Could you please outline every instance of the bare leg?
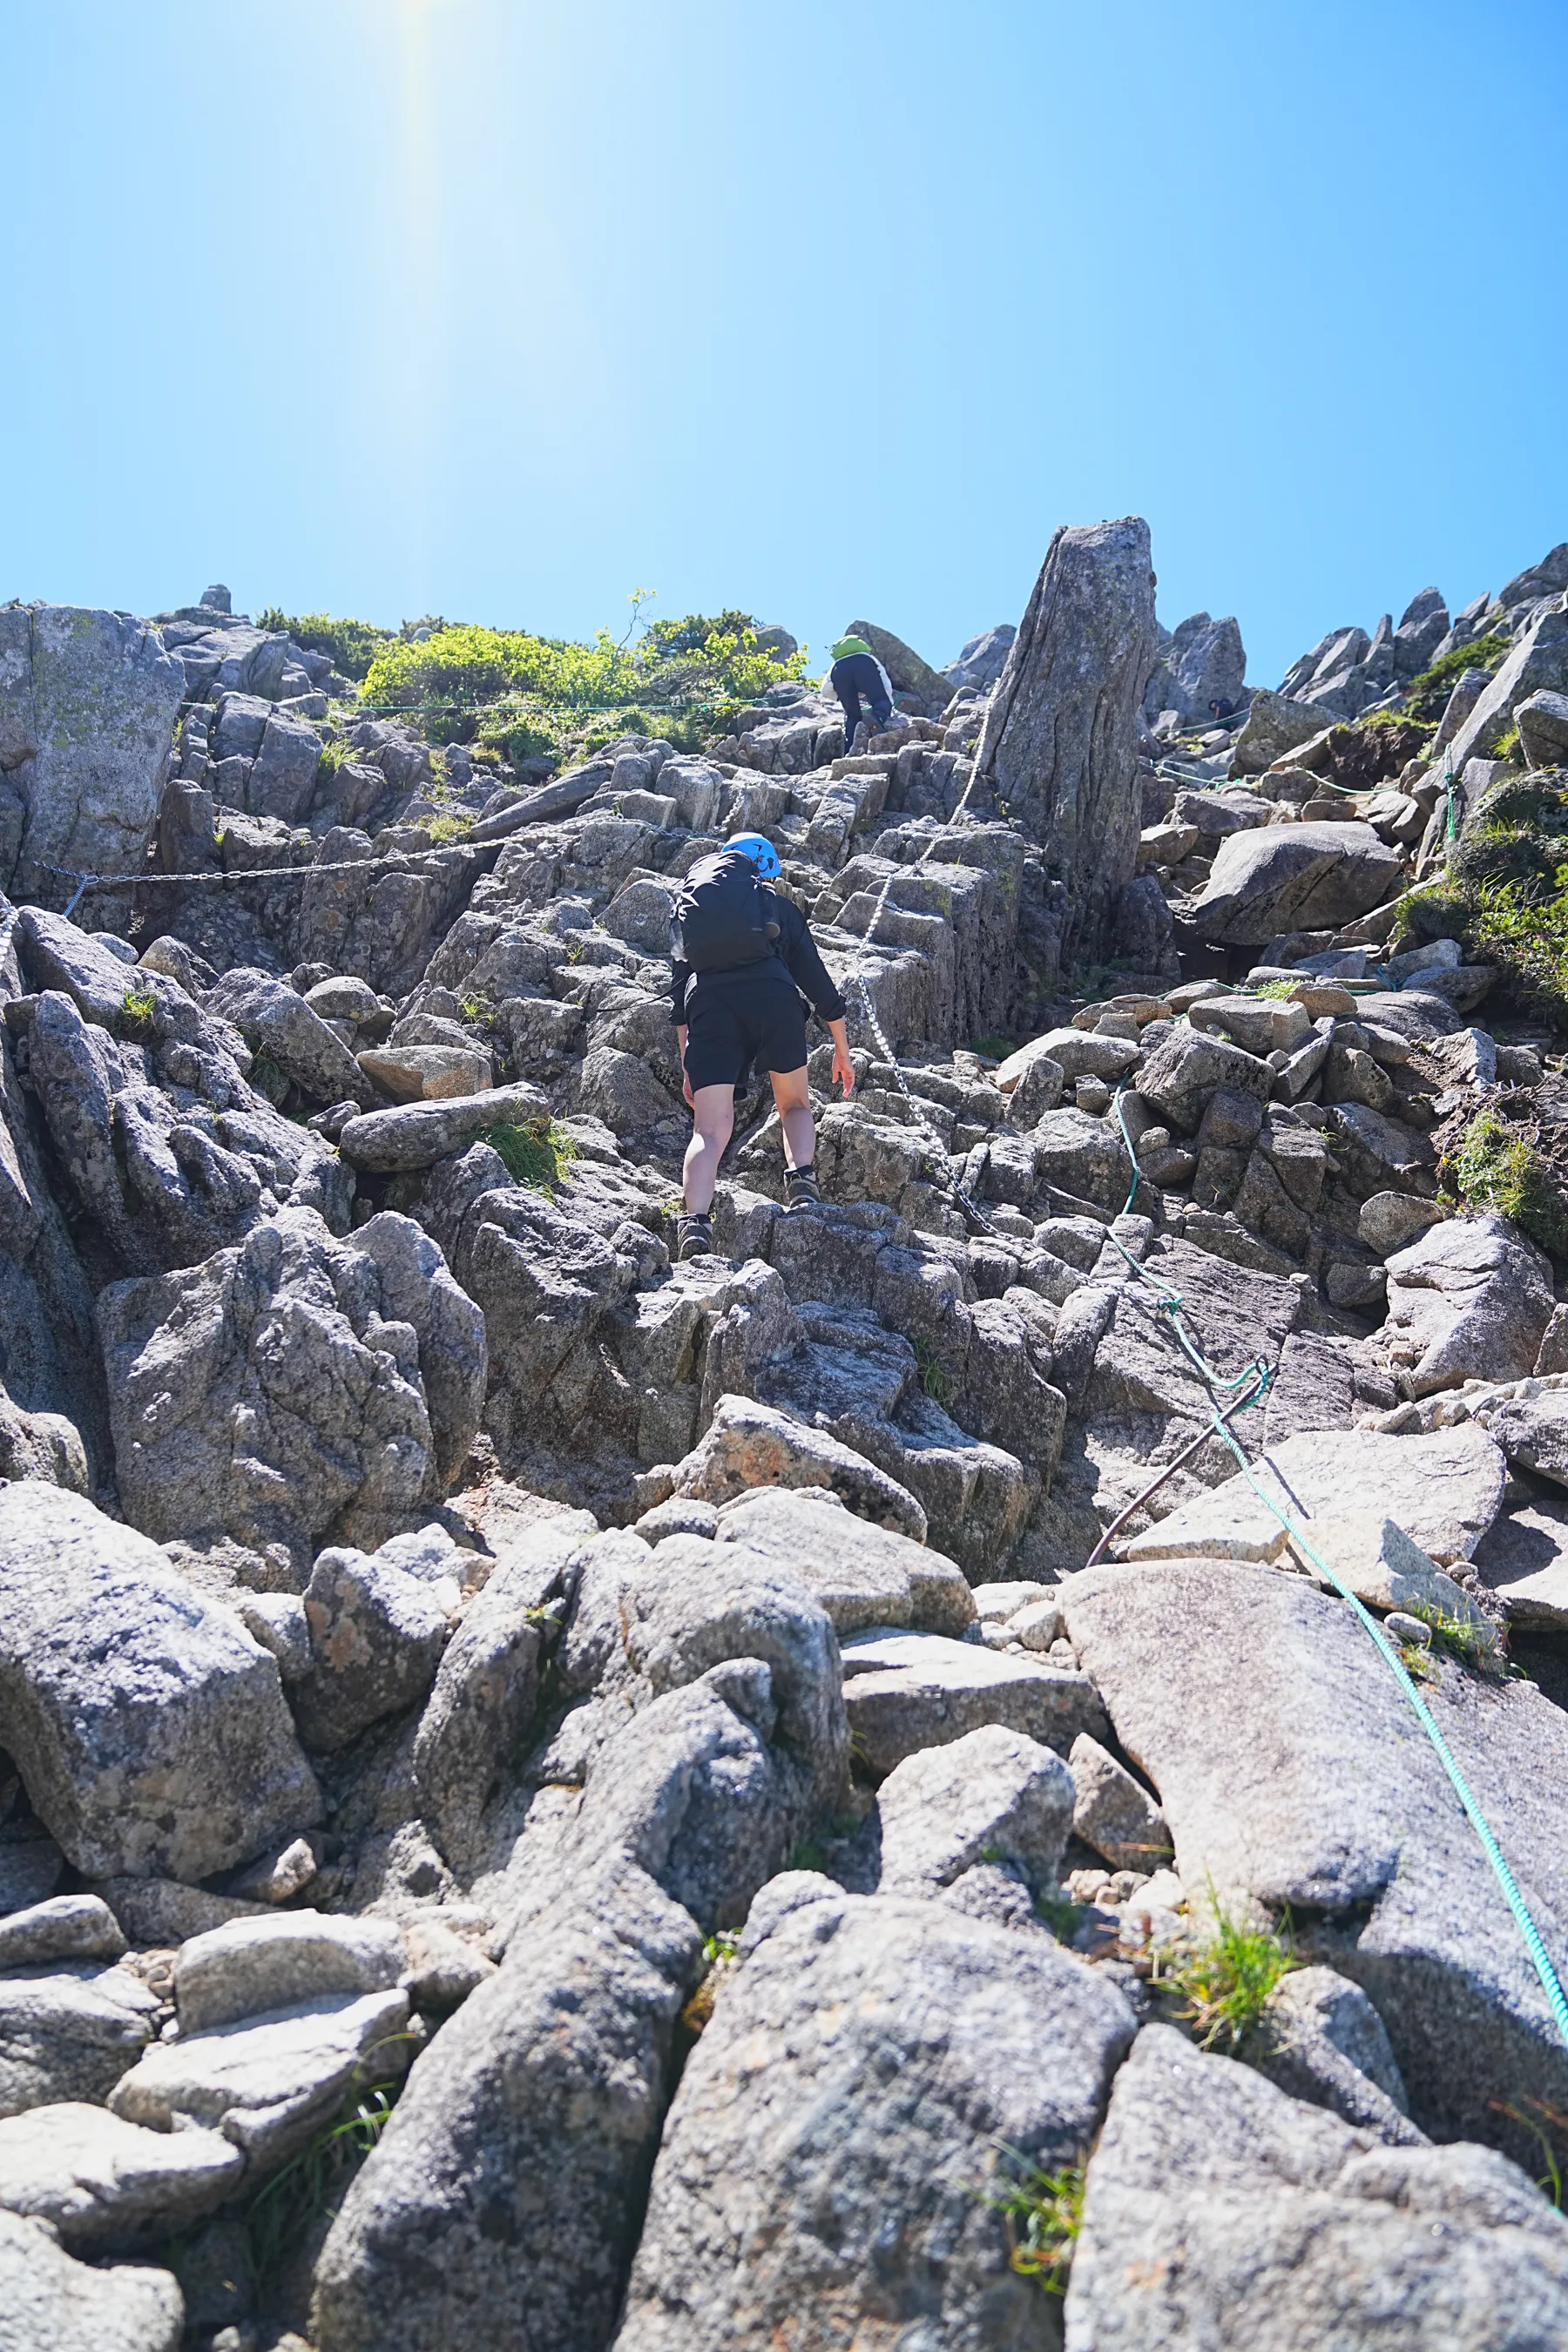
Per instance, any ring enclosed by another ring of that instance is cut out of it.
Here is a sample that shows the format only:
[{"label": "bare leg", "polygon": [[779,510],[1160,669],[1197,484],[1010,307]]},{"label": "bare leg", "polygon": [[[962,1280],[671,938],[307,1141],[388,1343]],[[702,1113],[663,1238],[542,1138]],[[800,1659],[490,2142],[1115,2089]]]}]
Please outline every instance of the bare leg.
[{"label": "bare leg", "polygon": [[[697,1088],[693,1093],[694,1132],[684,1160],[684,1196],[688,1214],[701,1214],[710,1211],[721,1159],[733,1131],[733,1086],[717,1085]],[[805,1071],[799,1073],[804,1086]]]},{"label": "bare leg", "polygon": [[786,1164],[791,1170],[813,1167],[815,1151],[815,1122],[810,1102],[806,1066],[803,1065],[796,1070],[783,1074],[772,1073],[772,1087],[784,1137]]}]

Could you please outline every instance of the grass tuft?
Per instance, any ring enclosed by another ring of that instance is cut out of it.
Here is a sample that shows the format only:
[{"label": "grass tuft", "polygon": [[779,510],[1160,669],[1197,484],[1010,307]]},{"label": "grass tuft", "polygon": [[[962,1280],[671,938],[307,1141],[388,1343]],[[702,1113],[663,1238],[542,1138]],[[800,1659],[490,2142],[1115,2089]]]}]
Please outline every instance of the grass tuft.
[{"label": "grass tuft", "polygon": [[245,2209],[244,2222],[255,2275],[264,2283],[286,2263],[321,2216],[336,2212],[356,2172],[377,2144],[391,2116],[400,2083],[384,2083],[351,2091],[337,2116],[295,2158],[263,2184]]},{"label": "grass tuft", "polygon": [[1442,1162],[1439,1173],[1443,1188],[1467,1206],[1489,1210],[1507,1217],[1552,1257],[1568,1257],[1568,1203],[1547,1160],[1494,1109],[1482,1110],[1468,1126],[1457,1151]]},{"label": "grass tuft", "polygon": [[1016,2150],[1004,2147],[1003,2155],[1019,2169],[989,2201],[1004,2214],[1007,2229],[1010,2267],[1020,2275],[1035,2278],[1048,2294],[1065,2295],[1076,2243],[1081,2230],[1087,2173],[1086,2163],[1081,2159],[1053,2170],[1039,2167]]},{"label": "grass tuft", "polygon": [[703,1947],[704,1974],[681,2012],[681,2022],[690,2033],[700,2035],[710,2020],[719,1989],[738,1964],[739,1931],[721,1930],[706,1938]]},{"label": "grass tuft", "polygon": [[911,1341],[922,1392],[942,1409],[951,1402],[955,1391],[953,1378],[933,1344],[922,1336],[915,1336]]},{"label": "grass tuft", "polygon": [[157,1008],[156,993],[149,983],[127,985],[121,1002],[121,1015],[128,1027],[138,1030],[146,1027],[154,1017]]},{"label": "grass tuft", "polygon": [[577,1149],[565,1130],[553,1120],[542,1118],[527,1123],[500,1122],[485,1131],[481,1139],[498,1152],[516,1183],[540,1191],[546,1198],[553,1200],[556,1186],[565,1181]]},{"label": "grass tuft", "polygon": [[1259,2018],[1275,1986],[1297,1964],[1288,1912],[1281,1928],[1250,1927],[1233,1918],[1214,1900],[1214,1927],[1202,1940],[1189,1943],[1165,1967],[1162,1975],[1188,2003],[1183,2018],[1204,2050],[1219,2046],[1233,2053]]}]

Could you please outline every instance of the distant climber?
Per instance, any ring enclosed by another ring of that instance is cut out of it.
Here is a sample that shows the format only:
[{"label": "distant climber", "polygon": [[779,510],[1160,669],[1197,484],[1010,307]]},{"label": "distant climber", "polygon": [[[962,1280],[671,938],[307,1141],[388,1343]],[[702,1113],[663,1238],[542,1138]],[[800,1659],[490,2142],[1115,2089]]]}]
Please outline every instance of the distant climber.
[{"label": "distant climber", "polygon": [[833,662],[828,679],[845,711],[846,753],[854,750],[857,730],[862,719],[861,702],[863,695],[868,703],[870,717],[878,731],[886,727],[891,715],[893,689],[886,671],[865,639],[850,635],[832,645]]},{"label": "distant climber", "polygon": [[829,1028],[834,1045],[832,1074],[847,1097],[855,1084],[847,1039],[846,1005],[822,960],[803,911],[771,887],[781,871],[778,855],[764,835],[742,832],[691,866],[676,901],[673,922],[671,1004],[681,1062],[685,1100],[693,1108],[694,1129],[684,1160],[684,1215],[679,1223],[678,1252],[682,1260],[712,1251],[711,1206],[721,1159],[733,1130],[735,1088],[752,1064],[769,1074],[784,1134],[787,1207],[814,1203],[819,1197],[815,1173],[815,1127],[807,1084],[805,994]]},{"label": "distant climber", "polygon": [[1237,705],[1231,698],[1222,697],[1210,699],[1208,706],[1211,716],[1217,723],[1226,724],[1236,715]]}]

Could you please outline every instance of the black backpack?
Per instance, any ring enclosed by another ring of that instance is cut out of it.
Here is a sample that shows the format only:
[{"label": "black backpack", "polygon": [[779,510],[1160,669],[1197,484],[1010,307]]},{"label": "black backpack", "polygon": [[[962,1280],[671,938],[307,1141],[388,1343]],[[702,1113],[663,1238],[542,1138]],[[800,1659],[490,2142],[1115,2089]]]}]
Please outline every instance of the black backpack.
[{"label": "black backpack", "polygon": [[770,956],[780,932],[751,858],[739,849],[705,854],[689,870],[675,901],[672,918],[673,954],[696,972],[735,969]]}]

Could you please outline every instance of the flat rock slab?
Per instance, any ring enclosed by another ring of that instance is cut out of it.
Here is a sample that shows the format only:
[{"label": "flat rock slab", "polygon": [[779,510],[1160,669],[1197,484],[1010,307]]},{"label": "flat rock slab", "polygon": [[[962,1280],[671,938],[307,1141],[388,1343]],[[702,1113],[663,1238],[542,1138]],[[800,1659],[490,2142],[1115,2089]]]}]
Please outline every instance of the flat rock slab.
[{"label": "flat rock slab", "polygon": [[852,1739],[872,1774],[880,1780],[918,1750],[946,1745],[987,1724],[1004,1725],[1066,1755],[1081,1731],[1102,1737],[1106,1716],[1094,1685],[1086,1675],[936,1634],[877,1630],[844,1643],[845,1705]]},{"label": "flat rock slab", "polygon": [[157,2130],[171,2131],[182,2116],[220,2131],[260,2169],[279,2163],[307,2143],[352,2087],[398,2078],[406,2066],[407,1994],[398,1990],[358,1996],[338,1995],[279,2010],[152,2048],[116,2086],[110,2103],[113,2114]]},{"label": "flat rock slab", "polygon": [[1104,2131],[1091,2163],[1064,2315],[1068,2352],[1303,2352],[1302,2347],[1401,2347],[1415,2352],[1523,2352],[1568,2340],[1568,2223],[1506,2158],[1477,2146],[1384,2147],[1321,2108],[1291,2098],[1243,2064],[1199,2051],[1171,2027],[1146,2029],[1117,2079]]},{"label": "flat rock slab", "polygon": [[549,1117],[549,1100],[538,1088],[522,1082],[447,1099],[412,1103],[365,1114],[347,1121],[337,1144],[342,1156],[355,1165],[378,1173],[423,1169],[463,1150],[492,1125],[533,1122]]},{"label": "flat rock slab", "polygon": [[[1068,1630],[1103,1695],[1121,1746],[1158,1790],[1184,1886],[1206,1888],[1227,1908],[1290,1906],[1302,1947],[1364,1988],[1387,2025],[1417,2124],[1434,2136],[1500,2141],[1531,2161],[1529,2136],[1510,2126],[1493,2103],[1541,2097],[1568,2108],[1568,2060],[1531,1963],[1487,1858],[1414,1711],[1349,1606],[1279,1570],[1189,1559],[1086,1571],[1062,1588]],[[1487,1681],[1447,1661],[1423,1695],[1495,1832],[1551,1953],[1568,1961],[1568,1859],[1560,1827],[1568,1795],[1568,1719],[1531,1683]]]},{"label": "flat rock slab", "polygon": [[0,2209],[48,2221],[69,2248],[87,2247],[126,2236],[146,2223],[176,2231],[212,2210],[238,2187],[246,2168],[241,2151],[219,2134],[202,2129],[156,2132],[122,2120],[98,2105],[73,2102],[45,2105],[0,2122]]},{"label": "flat rock slab", "polygon": [[1396,889],[1404,872],[1400,856],[1364,824],[1311,823],[1233,833],[1222,842],[1205,887],[1190,912],[1199,934],[1215,944],[1261,945],[1285,930],[1338,928],[1379,905]]},{"label": "flat rock slab", "polygon": [[826,1611],[841,1638],[869,1628],[904,1625],[958,1637],[977,1613],[973,1591],[962,1570],[944,1554],[889,1528],[874,1525],[829,1497],[778,1487],[753,1489],[721,1508],[717,1532],[719,1541],[741,1542],[791,1570]]},{"label": "flat rock slab", "polygon": [[[1405,1436],[1360,1430],[1303,1431],[1270,1448],[1255,1473],[1310,1537],[1311,1515],[1372,1510],[1393,1520],[1435,1561],[1469,1560],[1501,1508],[1508,1471],[1500,1447],[1474,1423],[1455,1427]],[[1260,1561],[1275,1559],[1286,1541],[1279,1521],[1238,1470],[1235,1477],[1176,1510],[1126,1546],[1130,1561],[1200,1557]]]},{"label": "flat rock slab", "polygon": [[[1010,2269],[1005,2223],[993,2201],[1011,2150],[1050,2169],[1087,2146],[1133,2021],[1121,1996],[1045,1936],[1018,1936],[923,1901],[848,1895],[805,1874],[774,1882],[752,1909],[740,1969],[724,1983],[667,2121],[616,2352],[679,2352],[722,2344],[731,2352],[772,2352],[783,2346],[939,2346],[946,2352],[1037,2352],[1049,2341],[1040,2288]],[[764,1906],[778,1918],[771,1933],[757,1934]]]},{"label": "flat rock slab", "polygon": [[401,1933],[390,1921],[371,1917],[361,1919],[302,1910],[229,1921],[183,1944],[174,1965],[175,1997],[184,2034],[200,2033],[243,2018],[336,1994],[383,1992],[395,1989],[407,1968],[407,1956]]},{"label": "flat rock slab", "polygon": [[0,1706],[6,1738],[36,1811],[77,1868],[89,1876],[158,1874],[197,1880],[238,1863],[319,1818],[320,1794],[295,1735],[274,1659],[226,1610],[179,1578],[159,1546],[73,1495],[28,1480],[0,1489]]},{"label": "flat rock slab", "polygon": [[184,2321],[184,2299],[174,2276],[166,2270],[121,2264],[100,2269],[79,2261],[66,2252],[42,2220],[0,2212],[0,2352],[180,2352]]},{"label": "flat rock slab", "polygon": [[1568,1631],[1568,1503],[1542,1500],[1516,1507],[1497,1519],[1475,1553],[1475,1566],[1485,1583],[1501,1603],[1509,1621],[1522,1627]]}]

